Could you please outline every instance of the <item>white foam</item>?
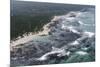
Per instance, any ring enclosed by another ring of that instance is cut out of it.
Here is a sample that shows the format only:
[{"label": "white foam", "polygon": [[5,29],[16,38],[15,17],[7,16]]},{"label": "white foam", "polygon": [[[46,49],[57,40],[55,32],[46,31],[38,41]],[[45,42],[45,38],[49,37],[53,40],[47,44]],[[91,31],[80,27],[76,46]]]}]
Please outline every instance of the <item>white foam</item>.
[{"label": "white foam", "polygon": [[41,57],[36,59],[36,60],[43,61],[47,59],[47,54],[46,54],[42,56]]},{"label": "white foam", "polygon": [[77,51],[76,54],[83,55],[89,54],[87,52],[81,51]]},{"label": "white foam", "polygon": [[63,23],[61,27],[62,29],[66,29],[66,27]]},{"label": "white foam", "polygon": [[68,17],[65,19],[71,22],[77,18],[74,17]]},{"label": "white foam", "polygon": [[84,47],[86,48],[81,48],[84,50],[88,50],[88,48]]},{"label": "white foam", "polygon": [[78,21],[79,24],[83,25],[85,24],[81,21]]},{"label": "white foam", "polygon": [[[92,24],[86,24],[81,21],[79,21],[77,22],[81,25],[88,26],[92,26],[90,25]],[[92,25],[93,26],[94,26],[94,24]]]},{"label": "white foam", "polygon": [[70,45],[79,45],[79,43],[76,39],[74,42],[70,43]]},{"label": "white foam", "polygon": [[74,29],[75,28],[71,26],[66,28],[68,28],[68,29],[74,33],[80,34],[80,32],[78,32],[78,31]]},{"label": "white foam", "polygon": [[84,32],[85,35],[89,37],[95,36],[94,35],[94,33],[90,32],[86,32],[88,31]]},{"label": "white foam", "polygon": [[41,61],[47,60],[49,55],[56,54],[57,53],[59,55],[56,55],[60,57],[63,56],[71,54],[69,53],[71,52],[65,53],[67,52],[63,49],[53,47],[53,50],[52,51],[45,54],[39,58],[35,59]]},{"label": "white foam", "polygon": [[69,56],[71,52],[69,51],[65,54],[68,56]]},{"label": "white foam", "polygon": [[69,56],[71,52],[70,51],[66,52],[65,51],[57,55],[59,57],[68,55],[66,56]]}]

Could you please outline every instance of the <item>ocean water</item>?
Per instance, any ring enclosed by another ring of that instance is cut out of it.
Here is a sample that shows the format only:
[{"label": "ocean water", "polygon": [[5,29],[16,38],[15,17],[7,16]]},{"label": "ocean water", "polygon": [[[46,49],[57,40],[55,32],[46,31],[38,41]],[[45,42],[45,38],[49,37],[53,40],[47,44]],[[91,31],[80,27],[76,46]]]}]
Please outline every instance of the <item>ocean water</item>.
[{"label": "ocean water", "polygon": [[68,63],[86,62],[90,62],[95,61],[95,8],[88,8],[84,11],[71,11],[68,13],[64,15],[56,16],[48,23],[43,26],[43,31],[37,32],[39,33],[32,35],[34,34],[32,34],[28,36],[23,37],[25,38],[20,38],[17,40],[12,42],[11,45],[11,65],[17,66],[30,65],[36,65],[51,64]]}]

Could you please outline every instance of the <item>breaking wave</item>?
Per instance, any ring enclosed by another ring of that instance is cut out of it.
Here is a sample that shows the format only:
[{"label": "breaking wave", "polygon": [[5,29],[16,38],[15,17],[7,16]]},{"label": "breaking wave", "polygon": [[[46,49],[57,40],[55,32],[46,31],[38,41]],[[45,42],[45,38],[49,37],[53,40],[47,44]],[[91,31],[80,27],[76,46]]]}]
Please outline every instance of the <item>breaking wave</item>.
[{"label": "breaking wave", "polygon": [[[72,11],[65,15],[58,16],[54,16],[54,18],[47,24],[43,26],[43,31],[41,31],[38,33],[33,35],[25,36],[24,38],[20,38],[17,40],[12,42],[11,45],[11,64],[14,65],[29,65],[46,64],[61,63],[65,63],[74,62],[73,60],[74,59],[76,60],[75,62],[94,61],[95,49],[95,29],[94,10],[92,7],[91,10],[85,11]],[[83,58],[87,58],[85,59],[87,60],[79,60],[75,59],[76,56],[82,57]],[[87,57],[89,58],[88,60]]]}]

